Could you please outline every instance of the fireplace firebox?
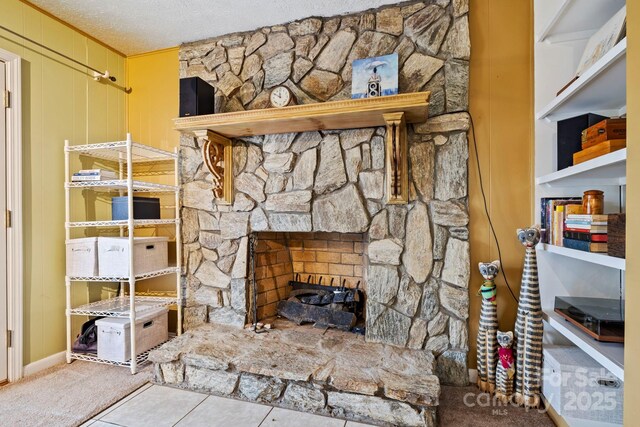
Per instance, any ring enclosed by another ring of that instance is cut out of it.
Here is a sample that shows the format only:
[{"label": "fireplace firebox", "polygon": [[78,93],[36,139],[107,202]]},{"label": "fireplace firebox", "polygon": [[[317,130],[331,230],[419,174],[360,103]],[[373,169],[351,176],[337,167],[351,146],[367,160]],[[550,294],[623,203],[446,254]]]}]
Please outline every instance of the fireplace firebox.
[{"label": "fireplace firebox", "polygon": [[277,315],[288,319],[298,324],[313,323],[319,327],[330,327],[364,333],[365,294],[366,288],[364,273],[366,269],[366,234],[360,233],[297,232],[293,233],[279,232],[252,233],[248,254],[249,258],[250,304],[250,317],[254,322],[267,320]]}]

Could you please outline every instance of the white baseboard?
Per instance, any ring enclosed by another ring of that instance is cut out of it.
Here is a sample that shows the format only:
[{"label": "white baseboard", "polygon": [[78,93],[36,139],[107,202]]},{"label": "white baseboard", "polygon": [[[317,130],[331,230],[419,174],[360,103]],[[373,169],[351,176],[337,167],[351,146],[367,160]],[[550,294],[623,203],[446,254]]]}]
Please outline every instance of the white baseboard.
[{"label": "white baseboard", "polygon": [[66,351],[61,351],[63,352],[56,353],[47,357],[31,363],[23,367],[23,376],[26,377],[66,361]]},{"label": "white baseboard", "polygon": [[469,378],[470,384],[476,384],[477,380],[477,369],[469,369]]}]

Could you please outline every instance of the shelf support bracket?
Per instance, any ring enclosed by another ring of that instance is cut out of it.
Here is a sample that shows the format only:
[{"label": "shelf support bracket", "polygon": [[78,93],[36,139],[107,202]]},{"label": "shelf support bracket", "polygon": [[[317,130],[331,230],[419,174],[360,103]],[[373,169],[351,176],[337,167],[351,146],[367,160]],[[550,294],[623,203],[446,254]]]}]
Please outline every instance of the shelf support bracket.
[{"label": "shelf support bracket", "polygon": [[202,154],[205,164],[213,176],[213,186],[212,190],[214,198],[220,204],[233,204],[233,152],[232,141],[225,137],[209,130],[197,130],[193,132],[200,144],[202,150]]},{"label": "shelf support bracket", "polygon": [[408,158],[406,125],[404,112],[382,114],[386,125],[386,166],[385,170],[386,178],[386,204],[407,204],[409,199],[408,180]]}]

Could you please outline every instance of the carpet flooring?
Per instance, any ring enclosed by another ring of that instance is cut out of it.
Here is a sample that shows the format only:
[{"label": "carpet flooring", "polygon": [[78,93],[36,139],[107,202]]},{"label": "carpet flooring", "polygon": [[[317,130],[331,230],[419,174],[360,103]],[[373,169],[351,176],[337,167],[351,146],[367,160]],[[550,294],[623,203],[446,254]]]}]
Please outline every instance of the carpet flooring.
[{"label": "carpet flooring", "polygon": [[0,388],[0,425],[28,427],[35,426],[76,426],[107,408],[149,381],[151,377],[151,365],[144,366],[135,376],[126,368],[80,361],[74,361],[71,365],[61,364],[19,381]]},{"label": "carpet flooring", "polygon": [[442,386],[442,390],[438,410],[439,426],[484,427],[494,426],[507,427],[551,427],[556,426],[545,412],[540,410],[527,409],[513,405],[506,405],[493,401],[488,394],[480,392],[476,386],[460,387]]}]

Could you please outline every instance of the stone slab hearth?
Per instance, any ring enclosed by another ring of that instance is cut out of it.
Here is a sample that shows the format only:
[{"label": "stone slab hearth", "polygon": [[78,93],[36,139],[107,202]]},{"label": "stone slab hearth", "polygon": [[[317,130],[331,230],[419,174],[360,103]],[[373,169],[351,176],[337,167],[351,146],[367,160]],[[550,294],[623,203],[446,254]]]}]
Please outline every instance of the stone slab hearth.
[{"label": "stone slab hearth", "polygon": [[440,392],[439,380],[435,374],[435,358],[430,352],[365,342],[363,336],[334,330],[316,329],[309,325],[301,326],[278,319],[268,333],[258,334],[246,329],[217,324],[207,324],[191,330],[150,354],[150,359],[154,364],[154,379],[157,383],[305,411],[383,425],[424,426],[435,426],[435,414]]}]

